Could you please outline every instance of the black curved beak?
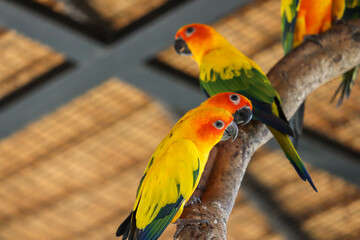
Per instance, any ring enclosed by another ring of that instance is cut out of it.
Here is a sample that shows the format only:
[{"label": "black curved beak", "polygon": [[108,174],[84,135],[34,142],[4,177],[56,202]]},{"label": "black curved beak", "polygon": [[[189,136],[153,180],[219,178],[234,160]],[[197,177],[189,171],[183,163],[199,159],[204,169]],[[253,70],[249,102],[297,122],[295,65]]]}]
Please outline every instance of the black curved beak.
[{"label": "black curved beak", "polygon": [[189,49],[186,43],[182,38],[179,38],[175,40],[174,44],[174,48],[179,55],[183,55],[190,56],[192,55],[192,53]]},{"label": "black curved beak", "polygon": [[249,106],[245,106],[240,109],[239,109],[233,114],[234,120],[236,123],[242,125],[242,126],[248,123],[252,118],[253,114],[252,115],[252,111]]},{"label": "black curved beak", "polygon": [[225,141],[229,139],[230,138],[232,138],[232,142],[237,138],[238,134],[238,127],[237,125],[233,120],[230,125],[226,128],[222,137],[221,141]]}]

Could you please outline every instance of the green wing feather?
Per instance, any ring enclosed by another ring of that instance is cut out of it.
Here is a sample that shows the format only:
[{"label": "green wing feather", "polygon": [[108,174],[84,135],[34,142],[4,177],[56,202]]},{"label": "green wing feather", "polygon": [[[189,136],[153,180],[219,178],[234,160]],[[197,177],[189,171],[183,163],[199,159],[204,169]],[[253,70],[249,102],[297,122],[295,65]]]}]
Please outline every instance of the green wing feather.
[{"label": "green wing feather", "polygon": [[[245,96],[250,99],[253,105],[253,109],[254,119],[255,119],[275,128],[282,132],[292,136],[293,132],[288,123],[285,117],[281,118],[278,113],[274,111],[273,107],[275,99],[280,99],[276,91],[271,84],[267,77],[255,68],[250,69],[245,71],[244,69],[236,70],[229,70],[233,72],[233,78],[224,80],[221,78],[221,74],[211,70],[209,75],[210,79],[200,80],[201,87],[207,95],[212,96],[218,93],[225,92],[236,92]],[[279,112],[282,112],[280,103],[279,105]],[[228,68],[223,71],[229,71]]]},{"label": "green wing feather", "polygon": [[296,20],[300,2],[300,0],[282,0],[281,5],[281,27],[282,33],[281,37],[282,43],[285,53],[287,53],[292,49],[293,45],[293,41],[295,28]]},{"label": "green wing feather", "polygon": [[138,240],[157,240],[169,224],[181,206],[184,200],[184,196],[179,196],[179,198],[174,203],[170,203],[161,208],[159,212],[153,221],[142,230],[138,229],[136,231],[135,235]]},{"label": "green wing feather", "polygon": [[255,99],[258,101],[269,104],[271,105],[274,101],[274,97],[277,97],[277,92],[273,87],[268,79],[260,72],[256,68],[252,68],[248,70],[241,69],[237,70],[235,69],[232,70],[224,69],[224,71],[233,71],[233,78],[225,80],[221,78],[221,74],[214,71],[210,69],[210,75],[211,79],[215,79],[215,81],[205,79],[200,81],[202,88],[211,96],[221,92],[230,91],[237,92],[249,98]]}]

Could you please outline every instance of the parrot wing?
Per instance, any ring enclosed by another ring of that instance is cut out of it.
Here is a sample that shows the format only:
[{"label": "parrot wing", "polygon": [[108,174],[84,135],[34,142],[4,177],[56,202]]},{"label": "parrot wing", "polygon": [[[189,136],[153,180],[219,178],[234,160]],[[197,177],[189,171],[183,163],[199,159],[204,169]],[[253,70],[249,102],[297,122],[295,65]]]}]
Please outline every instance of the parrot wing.
[{"label": "parrot wing", "polygon": [[207,98],[210,98],[211,97],[208,92],[204,89],[201,83],[201,80],[200,82],[200,88],[201,90]]},{"label": "parrot wing", "polygon": [[134,208],[130,215],[119,228],[117,232],[117,236],[129,236],[129,239],[150,240],[154,240],[158,238],[173,219],[186,200],[190,198],[200,178],[200,163],[198,151],[194,143],[189,140],[183,139],[168,143],[164,143],[163,149],[156,157],[152,158],[144,175],[140,183]]},{"label": "parrot wing", "polygon": [[333,0],[332,3],[332,7],[331,16],[332,22],[340,20],[343,18],[346,4],[345,1],[346,0]]},{"label": "parrot wing", "polygon": [[282,39],[282,43],[285,53],[287,53],[292,49],[293,45],[294,34],[296,21],[300,3],[300,0],[282,0],[281,3],[281,21]]},{"label": "parrot wing", "polygon": [[[345,0],[346,4],[344,13],[342,17],[343,20],[349,20],[356,19],[360,18],[360,0]],[[338,1],[340,0],[336,0]]]},{"label": "parrot wing", "polygon": [[[221,92],[236,92],[249,98],[253,105],[253,109],[254,119],[255,119],[275,128],[276,129],[293,137],[293,132],[286,119],[281,117],[273,111],[274,101],[279,99],[278,94],[265,75],[256,68],[253,67],[247,70],[243,69],[225,69],[226,75],[228,75],[230,70],[232,78],[227,79],[223,79],[220,73],[210,70],[208,74],[203,74],[209,78],[204,80],[200,79],[200,83],[201,87],[207,94],[212,96]],[[279,112],[282,112],[280,103],[279,105]]]},{"label": "parrot wing", "polygon": [[342,20],[348,21],[349,20],[356,19],[360,18],[360,0],[333,0],[332,11],[332,19],[333,21]]},{"label": "parrot wing", "polygon": [[[338,20],[344,20],[346,21],[360,18],[360,0],[334,0],[332,11],[333,19]],[[337,105],[338,108],[342,104],[343,100],[348,98],[350,94],[352,88],[357,77],[359,70],[359,66],[348,71],[341,76],[341,83],[335,92],[330,102],[332,102],[340,92],[340,96]]]}]

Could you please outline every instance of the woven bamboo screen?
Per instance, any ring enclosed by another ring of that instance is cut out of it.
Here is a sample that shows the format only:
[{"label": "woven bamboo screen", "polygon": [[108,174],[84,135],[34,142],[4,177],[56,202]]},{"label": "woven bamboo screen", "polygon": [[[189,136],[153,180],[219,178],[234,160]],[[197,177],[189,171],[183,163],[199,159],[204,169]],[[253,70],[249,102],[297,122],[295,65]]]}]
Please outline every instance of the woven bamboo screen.
[{"label": "woven bamboo screen", "polygon": [[[92,10],[102,18],[109,23],[111,28],[114,30],[118,30],[124,27],[137,20],[166,3],[169,0],[154,0],[150,1],[146,0],[91,0],[86,2]],[[71,18],[71,15],[68,9],[68,6],[62,2],[54,0],[33,0],[55,11],[68,16]],[[75,21],[79,21],[79,19],[74,19]]]},{"label": "woven bamboo screen", "polygon": [[53,68],[59,65],[65,61],[63,54],[58,53],[46,46],[22,35],[12,30],[0,29],[0,99],[21,87],[29,83],[39,76],[49,71]]},{"label": "woven bamboo screen", "polygon": [[265,197],[271,198],[282,211],[293,219],[296,225],[292,226],[300,229],[307,234],[310,239],[325,240],[335,239],[350,240],[356,240],[360,235],[360,189],[356,186],[349,183],[322,170],[313,167],[309,164],[305,163],[319,192],[315,193],[307,182],[303,182],[298,176],[296,172],[280,150],[271,150],[263,148],[256,152],[249,165],[248,171],[246,174],[252,177],[256,183],[255,189],[261,187],[262,193],[266,192]]}]

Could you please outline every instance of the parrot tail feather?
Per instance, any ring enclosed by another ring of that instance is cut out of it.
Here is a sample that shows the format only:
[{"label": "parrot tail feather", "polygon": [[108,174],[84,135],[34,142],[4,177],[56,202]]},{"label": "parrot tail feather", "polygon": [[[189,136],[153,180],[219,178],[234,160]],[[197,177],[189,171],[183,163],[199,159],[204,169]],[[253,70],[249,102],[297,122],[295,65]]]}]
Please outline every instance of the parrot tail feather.
[{"label": "parrot tail feather", "polygon": [[123,239],[127,239],[129,235],[130,229],[132,213],[134,212],[131,212],[127,218],[123,221],[119,227],[116,232],[116,236],[119,237],[119,236],[123,236]]},{"label": "parrot tail feather", "polygon": [[118,237],[123,236],[122,239],[122,240],[126,240],[127,239],[132,240],[136,239],[135,234],[138,229],[137,230],[136,224],[135,213],[136,215],[136,210],[134,211],[132,211],[129,215],[121,224],[116,232],[116,236]]},{"label": "parrot tail feather", "polygon": [[288,121],[285,115],[281,105],[280,101],[278,97],[274,97],[274,101],[277,107],[277,110],[280,118],[284,120],[284,121],[288,123]]},{"label": "parrot tail feather", "polygon": [[[311,185],[314,190],[314,191],[318,192],[317,189],[314,184],[306,168],[304,168],[304,173],[298,168],[294,161],[290,161],[290,162],[294,168],[297,172],[301,179],[304,181],[308,180],[309,184]],[[287,158],[289,158],[288,154],[287,156],[286,154]]]},{"label": "parrot tail feather", "polygon": [[348,71],[342,75],[342,81],[338,88],[336,90],[332,98],[331,97],[331,101],[332,103],[340,92],[341,92],[341,94],[338,101],[337,106],[338,108],[342,103],[343,101],[349,97],[350,93],[358,74],[359,70],[359,66]]},{"label": "parrot tail feather", "polygon": [[288,122],[282,119],[271,113],[268,113],[260,110],[256,108],[253,108],[253,118],[267,125],[268,126],[270,126],[288,135],[293,136],[294,136],[294,133]]},{"label": "parrot tail feather", "polygon": [[[293,161],[290,161],[290,162],[296,171],[300,178],[304,181],[306,181],[307,178],[306,177],[296,165]],[[289,160],[290,156],[285,153],[286,156]]]},{"label": "parrot tail feather", "polygon": [[318,192],[306,168],[292,143],[290,139],[287,135],[282,133],[271,127],[268,127],[274,136],[276,140],[284,152],[286,156],[302,180],[306,181],[307,180],[314,190],[314,191]]}]

